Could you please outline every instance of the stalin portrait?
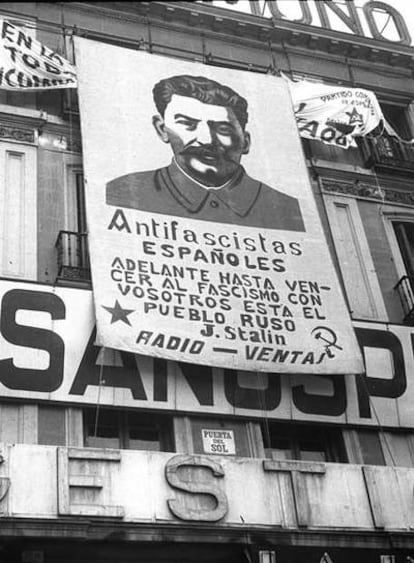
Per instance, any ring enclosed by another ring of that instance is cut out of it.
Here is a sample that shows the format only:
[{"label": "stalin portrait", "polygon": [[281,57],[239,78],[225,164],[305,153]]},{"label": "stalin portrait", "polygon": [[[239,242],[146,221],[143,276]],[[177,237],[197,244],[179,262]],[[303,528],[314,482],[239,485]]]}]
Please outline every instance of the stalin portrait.
[{"label": "stalin portrait", "polygon": [[[152,119],[152,124],[161,142],[169,144],[173,154],[171,163],[160,163],[161,167],[155,170],[133,172],[113,179],[106,185],[106,204],[114,206],[201,220],[247,226],[300,232],[305,230],[299,203],[297,199],[248,175],[241,163],[243,155],[249,154],[252,140],[246,128],[248,121],[248,105],[246,99],[227,86],[202,76],[178,75],[161,80],[153,87],[153,97],[157,112]],[[280,184],[282,179],[275,177],[275,183]],[[148,151],[157,150],[149,144]]]}]

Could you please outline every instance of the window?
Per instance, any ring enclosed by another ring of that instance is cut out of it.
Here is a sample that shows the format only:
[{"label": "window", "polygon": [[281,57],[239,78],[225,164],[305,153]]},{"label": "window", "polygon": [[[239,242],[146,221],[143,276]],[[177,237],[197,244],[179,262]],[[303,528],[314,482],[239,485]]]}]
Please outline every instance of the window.
[{"label": "window", "polygon": [[65,229],[71,231],[79,233],[87,232],[85,202],[85,196],[83,172],[81,166],[77,164],[69,164],[67,167],[65,181]]},{"label": "window", "polygon": [[395,322],[403,322],[410,325],[414,325],[414,215],[405,210],[400,212],[392,210],[388,212],[386,208],[383,214],[385,230],[387,235],[391,250],[393,261],[395,265],[395,270],[390,270],[390,278],[389,283],[394,289],[395,300],[397,301],[394,307],[395,311]]},{"label": "window", "polygon": [[392,223],[404,264],[408,276],[412,277],[414,281],[414,222],[393,221]]},{"label": "window", "polygon": [[414,323],[414,223],[410,222],[404,222],[396,221],[392,223],[404,266],[407,275],[402,276],[396,286],[404,313],[404,322],[411,325]]},{"label": "window", "polygon": [[84,182],[83,173],[78,171],[74,174],[75,178],[76,193],[77,231],[80,232],[86,232],[87,228],[86,221],[85,196],[84,189]]},{"label": "window", "polygon": [[[348,427],[343,429],[343,434],[350,463],[354,464],[371,465],[377,465],[382,466],[387,464],[385,454],[386,452],[389,465],[394,464],[393,459],[393,453],[391,452],[392,440],[389,433],[380,432],[376,429],[361,429],[363,428],[353,429]],[[406,442],[406,451],[402,452],[406,460],[409,455],[407,449],[410,447],[408,442]]]},{"label": "window", "polygon": [[37,273],[37,238],[38,234],[37,221],[37,147],[11,142],[0,142],[0,176],[1,180],[0,203],[0,274],[5,277],[29,279],[36,279]]},{"label": "window", "polygon": [[362,459],[362,463],[370,465],[385,465],[385,461],[383,452],[378,432],[370,430],[358,430],[358,437],[360,448],[361,455]]},{"label": "window", "polygon": [[159,451],[173,451],[173,440],[171,430],[173,421],[167,416],[117,411],[106,409],[100,409],[97,414],[96,409],[89,409],[84,411],[84,444],[88,447],[94,447]]},{"label": "window", "polygon": [[393,129],[400,138],[389,134],[384,129],[382,124],[370,133],[370,137],[373,137],[371,145],[373,153],[374,163],[378,165],[395,166],[412,169],[414,161],[414,148],[408,143],[401,142],[401,140],[410,140],[413,135],[412,124],[410,124],[410,110],[408,106],[399,105],[381,104],[381,108],[386,121]]},{"label": "window", "polygon": [[87,231],[85,201],[85,193],[83,173],[79,161],[79,157],[75,157],[66,167],[65,182],[65,217],[64,228],[60,231],[56,245],[57,246],[58,266],[58,279],[69,279],[77,281],[86,281],[90,280],[90,268],[87,241]]},{"label": "window", "polygon": [[65,409],[61,407],[38,405],[38,444],[47,445],[66,445],[66,424]]},{"label": "window", "polygon": [[333,462],[338,462],[347,463],[347,458],[342,435],[339,429],[321,427],[317,426],[310,426],[271,422],[262,424],[262,431],[266,454],[273,459],[280,460],[292,459],[306,461]]},{"label": "window", "polygon": [[403,105],[393,105],[389,104],[381,103],[381,108],[384,116],[386,120],[400,136],[404,139],[411,139],[411,133],[409,125],[409,121],[407,111],[407,106]]},{"label": "window", "polygon": [[[367,238],[358,203],[355,199],[343,196],[324,194],[324,198],[331,230],[342,278],[344,284],[352,318],[357,319],[388,320],[388,315],[385,306],[370,248]],[[370,216],[372,221],[378,212],[376,208],[372,208]]]}]

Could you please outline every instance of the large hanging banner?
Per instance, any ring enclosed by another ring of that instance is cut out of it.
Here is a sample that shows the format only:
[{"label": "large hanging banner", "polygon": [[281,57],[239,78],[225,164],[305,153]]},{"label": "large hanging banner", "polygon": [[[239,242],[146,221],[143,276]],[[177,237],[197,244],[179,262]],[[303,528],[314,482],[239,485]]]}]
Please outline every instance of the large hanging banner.
[{"label": "large hanging banner", "polygon": [[195,64],[77,38],[76,51],[85,170],[91,263],[99,345],[174,360],[252,371],[299,373],[354,373],[363,371],[361,356],[328,250],[312,193],[287,87],[283,79]]},{"label": "large hanging banner", "polygon": [[0,88],[7,90],[25,90],[34,91],[77,87],[76,68],[60,54],[53,51],[32,37],[23,27],[6,20],[0,19]]},{"label": "large hanging banner", "polygon": [[[374,92],[359,88],[353,88],[345,86],[334,86],[321,83],[314,83],[303,80],[294,82],[285,77],[289,86],[300,136],[313,140],[318,140],[342,148],[357,147],[355,137],[366,136],[381,124],[388,134],[400,138],[396,132],[386,120]],[[414,140],[404,141],[412,144]]]}]

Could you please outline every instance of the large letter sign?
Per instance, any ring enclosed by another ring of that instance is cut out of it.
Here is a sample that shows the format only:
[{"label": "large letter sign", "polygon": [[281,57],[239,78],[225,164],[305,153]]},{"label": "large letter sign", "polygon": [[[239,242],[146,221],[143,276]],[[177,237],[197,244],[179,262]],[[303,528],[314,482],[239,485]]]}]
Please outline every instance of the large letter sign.
[{"label": "large letter sign", "polygon": [[49,364],[48,368],[41,370],[34,369],[30,367],[26,368],[16,367],[12,357],[0,360],[0,380],[3,385],[12,389],[19,389],[51,392],[59,388],[63,380],[64,343],[61,337],[52,331],[40,328],[22,325],[16,322],[16,315],[20,310],[33,311],[40,311],[48,313],[53,320],[65,318],[65,305],[62,299],[53,293],[29,290],[13,289],[4,294],[1,303],[0,330],[5,340],[13,344],[39,350],[43,350],[49,354]]},{"label": "large letter sign", "polygon": [[[414,368],[414,328],[396,324],[354,321],[355,330],[365,359],[366,373],[354,376],[260,373],[198,365],[103,348],[95,344],[96,332],[91,290],[87,290],[0,279],[0,392],[3,398],[24,401],[47,401],[69,405],[100,405],[108,407],[187,413],[221,416],[228,415],[251,419],[265,416],[270,420],[292,420],[339,424],[379,426],[405,429],[414,427],[414,383],[408,375]],[[230,440],[229,428],[221,435],[216,434],[217,429],[206,423],[202,428],[207,441],[217,439]],[[226,444],[227,454],[233,447]]]},{"label": "large letter sign", "polygon": [[[362,359],[327,248],[312,192],[286,84],[279,78],[214,68],[82,40],[77,41],[80,104],[87,187],[87,207],[98,344],[145,355],[219,367],[266,372],[341,374],[363,372]],[[102,129],[103,122],[112,124]]]}]

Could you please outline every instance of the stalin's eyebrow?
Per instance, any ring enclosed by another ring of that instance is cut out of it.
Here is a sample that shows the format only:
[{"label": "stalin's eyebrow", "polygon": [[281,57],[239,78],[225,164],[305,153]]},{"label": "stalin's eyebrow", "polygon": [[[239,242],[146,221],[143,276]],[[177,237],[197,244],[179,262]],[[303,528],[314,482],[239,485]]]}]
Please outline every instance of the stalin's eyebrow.
[{"label": "stalin's eyebrow", "polygon": [[[189,124],[196,125],[202,121],[203,120],[199,119],[179,113],[178,114],[174,114],[174,121],[178,121],[182,120],[188,122]],[[209,125],[210,124],[214,124],[220,126],[229,126],[231,125],[229,121],[227,120],[208,120]]]},{"label": "stalin's eyebrow", "polygon": [[177,119],[182,119],[190,121],[196,123],[198,123],[202,120],[194,118],[190,116],[188,116],[184,114],[179,113],[174,115],[174,119],[179,120]]}]

